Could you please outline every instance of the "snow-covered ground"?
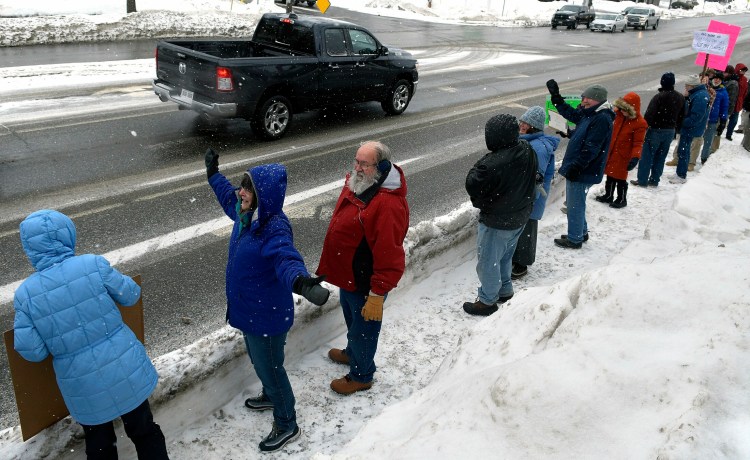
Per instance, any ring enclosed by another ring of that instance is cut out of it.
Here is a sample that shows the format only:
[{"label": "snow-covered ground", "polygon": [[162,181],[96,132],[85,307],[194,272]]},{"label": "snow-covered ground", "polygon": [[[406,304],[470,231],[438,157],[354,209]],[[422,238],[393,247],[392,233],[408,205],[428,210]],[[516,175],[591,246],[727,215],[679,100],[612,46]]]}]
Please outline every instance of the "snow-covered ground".
[{"label": "snow-covered ground", "polygon": [[[370,391],[342,398],[327,388],[331,379],[345,375],[346,369],[325,358],[328,347],[342,347],[347,339],[335,294],[322,309],[300,301],[287,348],[287,366],[298,401],[298,420],[305,434],[272,458],[588,458],[641,459],[750,458],[750,383],[748,289],[750,278],[750,154],[739,145],[742,135],[735,135],[681,186],[663,181],[659,188],[630,188],[627,208],[615,210],[592,200],[602,186],[594,186],[587,207],[591,238],[579,252],[557,248],[551,241],[565,230],[560,181],[556,182],[540,227],[537,260],[527,277],[515,283],[516,296],[494,315],[485,319],[465,315],[460,304],[474,298],[476,288],[474,234],[477,213],[468,204],[434,221],[414,224],[407,237],[408,270],[400,286],[388,299],[378,354],[376,383]],[[262,457],[256,446],[270,429],[271,413],[249,413],[241,402],[260,390],[236,331],[226,327],[188,347],[154,359],[162,378],[153,398],[156,418],[165,431],[172,459],[233,459]],[[124,8],[124,0],[95,2],[99,11],[84,10],[92,1],[34,2],[46,8],[22,14],[97,12],[99,20],[116,13],[121,19],[107,19],[112,30],[157,34],[170,24],[201,25],[197,18],[210,17],[205,23],[220,30],[232,30],[233,18],[244,10],[243,23],[254,23],[259,13],[275,7],[270,0],[231,4],[230,0],[137,1],[140,13],[162,18],[137,28],[123,14],[108,10],[110,2]],[[0,459],[84,458],[80,428],[68,419],[22,443],[18,426],[0,432]],[[433,9],[444,19],[484,20],[502,9],[503,0],[453,2],[433,0]],[[374,5],[377,14],[426,14],[424,2],[369,1],[333,0],[336,6]],[[90,16],[28,17],[50,31],[93,21]],[[507,0],[504,8],[526,13],[560,4]],[[122,458],[136,458],[124,434],[119,443]],[[41,74],[25,80],[32,89],[50,84]],[[82,40],[84,28],[70,27],[70,37]],[[597,8],[610,3],[620,9],[633,2],[594,2]],[[0,37],[6,37],[7,23],[17,19],[0,19]],[[0,15],[8,15],[8,4],[18,1],[0,0]],[[13,79],[0,72],[0,92]],[[399,2],[406,11],[390,8]],[[81,81],[73,73],[68,82]]]}]

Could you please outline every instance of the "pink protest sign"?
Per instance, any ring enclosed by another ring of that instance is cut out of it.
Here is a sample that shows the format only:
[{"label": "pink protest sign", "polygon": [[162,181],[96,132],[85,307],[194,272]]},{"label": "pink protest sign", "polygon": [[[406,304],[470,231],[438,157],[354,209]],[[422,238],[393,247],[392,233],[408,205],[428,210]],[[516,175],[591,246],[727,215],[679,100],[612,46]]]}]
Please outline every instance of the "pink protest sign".
[{"label": "pink protest sign", "polygon": [[[729,35],[729,42],[725,56],[709,54],[708,67],[716,69],[724,70],[730,62],[730,59],[741,29],[741,27],[713,20],[710,20],[707,30],[709,32],[725,34]],[[699,53],[694,64],[702,66],[706,63],[706,53]]]}]

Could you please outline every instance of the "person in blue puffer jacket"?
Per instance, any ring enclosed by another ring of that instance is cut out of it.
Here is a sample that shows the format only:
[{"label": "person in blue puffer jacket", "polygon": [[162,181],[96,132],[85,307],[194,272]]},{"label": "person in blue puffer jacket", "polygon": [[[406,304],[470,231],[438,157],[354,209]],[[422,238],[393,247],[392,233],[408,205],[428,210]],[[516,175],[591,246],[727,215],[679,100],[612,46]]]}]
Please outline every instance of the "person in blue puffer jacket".
[{"label": "person in blue puffer jacket", "polygon": [[270,434],[258,445],[262,451],[274,451],[280,449],[287,443],[299,437],[301,431],[296,422],[295,399],[284,365],[284,350],[287,334],[294,321],[293,291],[319,306],[328,300],[329,291],[319,285],[324,277],[310,278],[302,257],[294,246],[291,224],[282,209],[287,185],[286,167],[279,164],[260,165],[247,170],[239,188],[235,188],[225,176],[219,173],[217,153],[209,148],[204,155],[208,181],[225,213],[234,223],[230,238],[226,271],[227,322],[243,332],[245,344],[253,366],[262,385],[262,390],[258,397],[245,399],[245,407],[255,411],[273,410],[274,420]]},{"label": "person in blue puffer jacket", "polygon": [[133,306],[140,297],[140,288],[133,280],[114,269],[104,257],[96,255],[75,255],[76,227],[70,218],[55,210],[40,210],[29,215],[20,225],[20,236],[23,248],[36,271],[19,286],[14,295],[14,349],[26,360],[38,362],[51,355],[58,385],[71,417],[84,427],[87,459],[117,459],[116,437],[112,421],[118,417],[122,418],[126,434],[134,442],[139,459],[168,459],[165,440],[159,425],[154,422],[147,398],[157,386],[158,375],[142,344],[123,321],[116,302],[124,306]]},{"label": "person in blue puffer jacket", "polygon": [[[519,118],[519,138],[528,141],[535,153],[538,161],[537,178],[537,193],[531,214],[519,238],[513,255],[511,275],[511,279],[518,279],[528,274],[528,266],[535,262],[538,222],[543,216],[547,199],[555,172],[555,157],[554,153],[560,142],[560,137],[544,134],[545,113],[543,108],[539,106],[532,106]],[[540,185],[543,191],[539,190]]]}]

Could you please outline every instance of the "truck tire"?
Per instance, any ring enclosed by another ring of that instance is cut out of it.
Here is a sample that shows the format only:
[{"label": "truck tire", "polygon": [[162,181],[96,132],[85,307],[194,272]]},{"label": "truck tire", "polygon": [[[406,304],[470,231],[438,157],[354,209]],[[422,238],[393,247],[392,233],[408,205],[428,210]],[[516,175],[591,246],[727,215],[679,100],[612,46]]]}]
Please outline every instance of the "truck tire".
[{"label": "truck tire", "polygon": [[277,95],[268,98],[259,107],[256,111],[251,121],[251,126],[256,135],[266,140],[276,140],[281,138],[286,132],[292,120],[292,113],[291,104],[289,100],[283,96]]},{"label": "truck tire", "polygon": [[396,82],[388,92],[386,98],[381,103],[382,110],[391,115],[401,115],[406,109],[410,101],[412,94],[412,86],[407,80],[401,79]]},{"label": "truck tire", "polygon": [[313,7],[315,5],[315,1],[307,1],[307,6],[309,7]]}]

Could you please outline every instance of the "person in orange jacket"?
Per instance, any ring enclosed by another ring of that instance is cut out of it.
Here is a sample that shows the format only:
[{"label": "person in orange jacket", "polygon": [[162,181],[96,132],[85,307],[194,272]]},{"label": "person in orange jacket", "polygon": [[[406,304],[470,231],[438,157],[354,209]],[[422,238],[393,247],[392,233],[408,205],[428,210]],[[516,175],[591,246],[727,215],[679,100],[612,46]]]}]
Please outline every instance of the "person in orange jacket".
[{"label": "person in orange jacket", "polygon": [[[641,103],[639,95],[634,92],[630,92],[614,101],[612,105],[616,114],[614,122],[608,157],[605,168],[606,179],[605,186],[605,193],[594,198],[600,202],[609,203],[610,207],[619,208],[627,206],[627,195],[628,185],[627,180],[628,172],[635,168],[639,161],[648,125],[646,121],[640,113]],[[617,199],[614,198],[615,188],[617,192]]]}]

